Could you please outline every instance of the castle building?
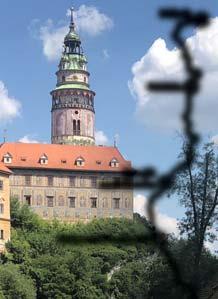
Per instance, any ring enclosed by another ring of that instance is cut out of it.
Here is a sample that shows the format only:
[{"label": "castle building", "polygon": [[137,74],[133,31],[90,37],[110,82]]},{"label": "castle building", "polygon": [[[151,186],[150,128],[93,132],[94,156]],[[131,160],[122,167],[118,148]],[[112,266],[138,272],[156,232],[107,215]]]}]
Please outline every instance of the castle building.
[{"label": "castle building", "polygon": [[0,163],[0,252],[4,251],[5,247],[5,243],[9,240],[10,240],[10,201],[9,180],[9,176],[12,172],[2,163]]},{"label": "castle building", "polygon": [[[10,193],[12,197],[16,198],[22,203],[26,203],[39,215],[45,219],[57,219],[70,222],[81,221],[88,221],[94,218],[117,217],[133,218],[133,192],[131,184],[127,184],[123,187],[123,171],[131,169],[131,163],[123,158],[117,147],[101,146],[95,146],[95,117],[94,100],[95,94],[89,87],[89,74],[87,70],[87,60],[83,52],[79,35],[76,33],[72,10],[69,32],[64,39],[64,46],[57,74],[57,84],[55,89],[51,92],[52,102],[51,144],[4,143],[0,145],[0,161],[13,172],[10,178]],[[116,183],[116,188],[112,186]]]}]

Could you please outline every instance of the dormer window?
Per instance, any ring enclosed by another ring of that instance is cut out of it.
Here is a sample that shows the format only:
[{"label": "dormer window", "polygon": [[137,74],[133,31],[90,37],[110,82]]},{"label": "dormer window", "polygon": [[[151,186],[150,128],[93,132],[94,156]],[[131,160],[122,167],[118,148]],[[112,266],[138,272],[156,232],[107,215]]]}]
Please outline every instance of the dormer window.
[{"label": "dormer window", "polygon": [[85,165],[85,161],[82,157],[78,157],[75,162],[75,165],[78,166],[84,166]]},{"label": "dormer window", "polygon": [[39,162],[39,163],[43,165],[47,165],[48,163],[48,157],[44,154],[40,157]]},{"label": "dormer window", "polygon": [[3,158],[3,162],[6,164],[11,164],[12,162],[12,155],[9,153],[8,153],[4,155]]},{"label": "dormer window", "polygon": [[113,158],[110,163],[110,166],[114,168],[120,167],[119,166],[119,161],[115,158]]}]

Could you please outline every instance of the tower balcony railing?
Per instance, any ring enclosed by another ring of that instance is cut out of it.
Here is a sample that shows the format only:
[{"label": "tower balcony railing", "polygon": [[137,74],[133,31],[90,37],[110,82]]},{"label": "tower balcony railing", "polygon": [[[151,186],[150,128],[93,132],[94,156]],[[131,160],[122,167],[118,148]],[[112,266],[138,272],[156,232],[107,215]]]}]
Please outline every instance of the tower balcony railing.
[{"label": "tower balcony railing", "polygon": [[74,130],[73,133],[74,136],[80,136],[81,135],[81,131],[79,130]]}]

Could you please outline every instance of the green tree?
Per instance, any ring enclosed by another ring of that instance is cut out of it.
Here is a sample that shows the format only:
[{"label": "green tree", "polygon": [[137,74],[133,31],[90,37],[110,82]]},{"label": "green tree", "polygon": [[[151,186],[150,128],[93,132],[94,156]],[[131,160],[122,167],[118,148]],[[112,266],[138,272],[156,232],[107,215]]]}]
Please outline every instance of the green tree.
[{"label": "green tree", "polygon": [[[212,232],[212,229],[217,221],[218,213],[217,206],[218,208],[218,186],[217,182],[218,168],[217,158],[215,154],[215,149],[213,144],[210,143],[205,145],[199,150],[193,163],[190,165],[187,159],[186,168],[176,177],[172,192],[175,193],[179,196],[181,204],[186,208],[185,216],[182,220],[180,226],[181,234],[185,234],[193,243],[193,255],[194,263],[192,271],[196,284],[199,280],[197,274],[199,270],[205,240],[214,241],[215,236]],[[181,155],[182,158],[186,158],[187,146],[184,146]]]},{"label": "green tree", "polygon": [[12,299],[32,299],[36,298],[36,292],[34,284],[31,278],[28,277],[20,272],[18,266],[11,264],[7,264],[3,265],[0,265],[0,291],[1,289],[0,298],[2,293],[3,297],[3,298]]},{"label": "green tree", "polygon": [[110,295],[112,298],[127,299],[148,299],[152,298],[171,299],[177,298],[178,299],[185,299],[181,291],[176,285],[171,272],[168,266],[164,260],[159,255],[155,253],[155,254],[130,262],[125,265],[121,266],[119,270],[114,273],[111,279],[110,284]]},{"label": "green tree", "polygon": [[40,228],[42,221],[35,213],[31,211],[28,205],[21,205],[19,201],[15,198],[11,198],[10,203],[11,220],[11,224],[13,228],[19,228],[29,230],[33,230],[40,229]]}]

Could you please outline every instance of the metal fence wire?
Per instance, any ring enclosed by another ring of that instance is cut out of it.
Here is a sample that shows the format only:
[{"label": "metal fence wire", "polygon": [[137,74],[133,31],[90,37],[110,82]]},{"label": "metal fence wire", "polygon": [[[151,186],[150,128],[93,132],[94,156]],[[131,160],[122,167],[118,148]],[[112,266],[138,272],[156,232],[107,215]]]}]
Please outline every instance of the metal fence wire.
[{"label": "metal fence wire", "polygon": [[[175,283],[180,286],[187,298],[197,299],[198,297],[196,285],[191,282],[189,283],[183,280],[181,271],[175,258],[169,250],[168,241],[163,231],[157,229],[155,213],[155,206],[165,193],[172,187],[174,180],[178,173],[193,162],[196,154],[196,148],[200,140],[200,134],[195,131],[193,120],[195,95],[200,91],[200,82],[202,78],[203,72],[200,68],[194,65],[193,58],[182,35],[183,31],[189,27],[206,27],[209,23],[209,17],[207,13],[203,11],[194,12],[188,9],[165,8],[159,10],[159,17],[165,19],[170,19],[174,21],[175,25],[171,33],[171,37],[176,43],[181,52],[181,58],[183,61],[187,77],[185,81],[181,83],[175,81],[159,82],[151,82],[145,87],[152,92],[156,92],[180,93],[184,94],[183,109],[181,116],[181,121],[183,125],[183,131],[184,137],[187,143],[187,149],[185,157],[176,164],[164,174],[159,174],[156,168],[146,167],[141,170],[134,169],[123,173],[124,177],[120,187],[115,181],[112,185],[106,187],[116,188],[129,186],[129,180],[132,180],[134,189],[141,188],[152,191],[148,199],[147,213],[153,227],[147,234],[140,239],[135,238],[126,240],[123,237],[114,239],[109,237],[106,242],[118,241],[123,242],[143,242],[148,241],[153,243],[160,251],[167,261],[171,269],[174,276]],[[92,240],[92,236],[85,238],[81,237],[73,241],[86,242],[92,242],[96,243],[105,241],[100,237]]]}]

